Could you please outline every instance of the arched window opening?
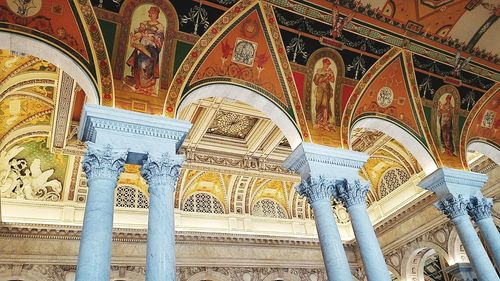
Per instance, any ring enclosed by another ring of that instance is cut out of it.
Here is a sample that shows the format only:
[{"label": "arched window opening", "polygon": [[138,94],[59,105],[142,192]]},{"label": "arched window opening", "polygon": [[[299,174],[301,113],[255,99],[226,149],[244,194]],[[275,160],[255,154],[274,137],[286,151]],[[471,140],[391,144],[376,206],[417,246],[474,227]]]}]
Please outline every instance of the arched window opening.
[{"label": "arched window opening", "polygon": [[196,193],[187,198],[183,206],[183,211],[192,212],[208,213],[219,214],[224,214],[224,208],[218,199],[211,195],[207,193]]},{"label": "arched window opening", "polygon": [[257,216],[263,217],[278,218],[286,219],[288,217],[284,208],[278,203],[270,199],[262,199],[255,203],[252,208],[252,215]]},{"label": "arched window opening", "polygon": [[130,208],[145,209],[149,208],[149,200],[145,194],[140,190],[134,187],[130,186],[120,186],[116,189],[115,202],[115,206],[117,207]]},{"label": "arched window opening", "polygon": [[386,196],[390,193],[409,180],[410,176],[405,170],[398,168],[394,168],[386,171],[382,177],[379,184],[380,195],[380,199]]}]

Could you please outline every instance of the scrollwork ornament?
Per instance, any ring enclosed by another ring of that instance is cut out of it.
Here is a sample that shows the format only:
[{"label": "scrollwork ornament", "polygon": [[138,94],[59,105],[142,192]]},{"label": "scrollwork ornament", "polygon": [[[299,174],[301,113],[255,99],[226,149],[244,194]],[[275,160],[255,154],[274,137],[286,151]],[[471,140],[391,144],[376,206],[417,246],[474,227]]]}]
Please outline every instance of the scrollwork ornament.
[{"label": "scrollwork ornament", "polygon": [[460,216],[467,215],[468,213],[467,209],[468,201],[467,199],[463,198],[462,194],[457,196],[458,197],[452,196],[450,196],[442,199],[435,203],[436,208],[441,211],[451,220]]},{"label": "scrollwork ornament", "polygon": [[325,199],[330,200],[333,193],[333,181],[325,178],[321,176],[315,177],[310,176],[301,182],[296,188],[297,192],[302,196],[305,196],[310,204],[311,204],[319,200],[323,200]]},{"label": "scrollwork ornament", "polygon": [[487,218],[491,218],[493,202],[491,198],[487,198],[481,197],[482,198],[475,197],[471,197],[468,203],[467,207],[468,213],[474,221],[478,221]]},{"label": "scrollwork ornament", "polygon": [[170,188],[173,193],[176,187],[176,183],[180,173],[180,169],[184,161],[183,156],[179,155],[170,156],[168,153],[164,153],[158,159],[149,154],[147,160],[144,160],[141,171],[141,174],[148,183],[149,187],[149,192],[152,193],[157,192],[165,188]]},{"label": "scrollwork ornament", "polygon": [[366,195],[369,189],[369,184],[365,182],[361,182],[360,180],[350,180],[344,179],[335,185],[335,191],[334,196],[340,201],[341,201],[345,208],[348,208],[354,205],[361,204],[366,204]]},{"label": "scrollwork ornament", "polygon": [[86,174],[89,182],[90,182],[96,179],[103,179],[117,181],[119,176],[123,170],[125,162],[127,157],[128,151],[124,149],[114,149],[109,145],[104,146],[88,142],[87,143],[87,150],[82,165],[83,170]]}]

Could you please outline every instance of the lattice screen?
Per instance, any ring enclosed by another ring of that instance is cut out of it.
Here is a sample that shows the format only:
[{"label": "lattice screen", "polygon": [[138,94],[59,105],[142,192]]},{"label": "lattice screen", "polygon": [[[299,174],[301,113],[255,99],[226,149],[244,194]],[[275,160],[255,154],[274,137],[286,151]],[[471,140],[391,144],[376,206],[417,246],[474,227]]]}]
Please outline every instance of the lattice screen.
[{"label": "lattice screen", "polygon": [[262,199],[255,203],[252,208],[252,215],[264,217],[279,218],[287,218],[287,215],[285,209],[278,203],[270,199]]},{"label": "lattice screen", "polygon": [[147,209],[149,206],[149,201],[146,195],[140,190],[134,187],[130,186],[119,186],[115,192],[115,207],[134,208],[138,208]]},{"label": "lattice screen", "polygon": [[187,198],[183,206],[183,211],[194,212],[208,213],[223,214],[225,213],[222,205],[218,199],[211,195],[206,193],[196,193]]},{"label": "lattice screen", "polygon": [[386,171],[382,177],[379,184],[380,196],[382,198],[388,195],[388,194],[396,189],[404,183],[410,178],[410,175],[405,170],[398,168],[394,168]]}]

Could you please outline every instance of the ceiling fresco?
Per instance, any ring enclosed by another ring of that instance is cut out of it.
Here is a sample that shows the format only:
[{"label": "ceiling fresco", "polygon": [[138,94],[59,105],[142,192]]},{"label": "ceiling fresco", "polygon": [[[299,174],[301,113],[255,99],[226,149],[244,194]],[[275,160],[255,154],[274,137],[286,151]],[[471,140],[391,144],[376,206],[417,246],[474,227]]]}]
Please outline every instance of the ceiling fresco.
[{"label": "ceiling fresco", "polygon": [[100,104],[114,106],[114,89],[111,77],[111,71],[109,61],[104,44],[100,28],[97,24],[90,2],[85,0],[77,1],[31,1],[1,0],[0,5],[0,30],[29,36],[55,47],[69,56],[83,68],[93,79],[92,83],[97,87],[101,96]]},{"label": "ceiling fresco", "polygon": [[[19,1],[0,0],[0,30],[23,34],[55,46],[91,74],[92,82],[102,95],[100,104],[144,113],[174,117],[192,122],[193,126],[182,147],[186,160],[175,196],[177,209],[204,199],[210,194],[225,213],[252,214],[254,207],[282,209],[286,218],[312,219],[311,207],[293,190],[300,178],[280,166],[292,150],[283,133],[262,108],[255,108],[240,101],[216,96],[195,101],[179,110],[179,105],[195,90],[210,84],[229,84],[249,89],[271,102],[285,114],[299,131],[304,141],[365,152],[371,156],[359,174],[373,186],[368,196],[368,204],[382,200],[413,177],[422,172],[422,168],[406,147],[384,133],[366,128],[352,129],[355,122],[363,118],[372,117],[387,120],[409,132],[430,154],[438,166],[468,169],[467,145],[474,141],[484,141],[500,149],[498,44],[492,39],[498,31],[498,1],[459,1],[316,0],[306,1],[260,0],[149,1],[121,0],[35,1],[23,10]],[[85,178],[79,164],[85,146],[76,137],[82,107],[87,101],[81,87],[54,61],[43,61],[32,55],[0,50],[0,164],[0,172],[9,175],[1,183],[2,197],[60,201],[67,190],[69,200],[85,202]],[[140,174],[139,166],[127,165],[119,180],[119,186],[132,186],[147,195],[147,186]]]}]

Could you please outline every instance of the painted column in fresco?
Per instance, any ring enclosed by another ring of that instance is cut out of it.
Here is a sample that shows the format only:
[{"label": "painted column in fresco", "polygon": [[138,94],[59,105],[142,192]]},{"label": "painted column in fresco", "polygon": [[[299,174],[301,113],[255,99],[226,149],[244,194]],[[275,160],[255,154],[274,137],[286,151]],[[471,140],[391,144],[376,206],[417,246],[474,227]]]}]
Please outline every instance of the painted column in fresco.
[{"label": "painted column in fresco", "polygon": [[497,269],[500,269],[500,234],[497,229],[491,215],[492,205],[492,199],[488,198],[478,197],[472,197],[469,202],[468,207],[468,213],[476,223],[478,226],[490,252],[493,256]]},{"label": "painted column in fresco", "polygon": [[175,190],[180,168],[183,162],[183,157],[179,155],[170,156],[167,152],[158,158],[148,154],[148,159],[144,161],[141,172],[142,175],[147,182],[150,196],[149,203],[148,231],[147,242],[146,271],[146,281],[167,280],[176,280],[175,243],[174,204],[174,192]]},{"label": "painted column in fresco", "polygon": [[500,280],[477,234],[469,218],[467,210],[468,200],[464,199],[462,195],[454,196],[450,195],[441,199],[436,203],[436,207],[446,215],[447,215],[454,224],[456,226],[457,232],[466,252],[472,266],[479,280],[496,281]]},{"label": "painted column in fresco", "polygon": [[331,199],[333,192],[333,181],[320,177],[309,177],[297,186],[298,193],[307,198],[314,212],[314,217],[323,257],[328,277],[328,280],[335,281],[333,280],[344,281],[353,280],[346,255],[343,246],[338,228],[333,213],[331,203]]},{"label": "painted column in fresco", "polygon": [[336,183],[335,188],[335,197],[343,203],[344,207],[348,210],[357,243],[358,243],[364,267],[368,280],[375,280],[379,281],[392,280],[386,264],[382,252],[367,211],[366,202],[366,195],[369,188],[369,184],[358,180],[348,180],[344,179]]},{"label": "painted column in fresco", "polygon": [[109,280],[110,270],[112,238],[114,199],[115,190],[119,176],[123,169],[127,155],[127,150],[122,150],[114,149],[110,146],[102,146],[91,143],[87,143],[88,149],[82,164],[88,179],[88,192],[81,238],[79,252],[76,276],[76,281],[96,281]]}]

